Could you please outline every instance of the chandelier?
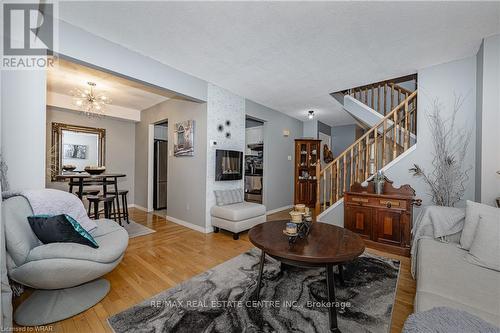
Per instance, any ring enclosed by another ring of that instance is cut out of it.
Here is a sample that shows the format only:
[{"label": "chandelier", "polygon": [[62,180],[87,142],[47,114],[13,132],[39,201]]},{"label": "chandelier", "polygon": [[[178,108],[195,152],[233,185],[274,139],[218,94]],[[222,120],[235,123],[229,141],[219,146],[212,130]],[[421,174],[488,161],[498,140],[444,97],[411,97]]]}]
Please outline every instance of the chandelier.
[{"label": "chandelier", "polygon": [[89,117],[98,117],[104,115],[106,105],[110,104],[111,102],[110,98],[109,98],[102,93],[98,93],[95,89],[96,85],[94,82],[87,82],[89,88],[85,90],[82,90],[78,88],[73,89],[71,93],[73,97],[73,104],[82,112]]}]

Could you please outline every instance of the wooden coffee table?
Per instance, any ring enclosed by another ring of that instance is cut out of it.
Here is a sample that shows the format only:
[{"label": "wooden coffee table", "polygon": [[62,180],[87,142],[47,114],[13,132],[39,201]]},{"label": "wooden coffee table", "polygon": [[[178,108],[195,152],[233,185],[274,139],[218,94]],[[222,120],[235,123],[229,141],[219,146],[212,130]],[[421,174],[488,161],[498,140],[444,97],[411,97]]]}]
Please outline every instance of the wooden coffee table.
[{"label": "wooden coffee table", "polygon": [[334,332],[339,332],[335,304],[335,292],[333,267],[338,265],[340,277],[342,281],[342,264],[350,261],[361,255],[365,249],[364,243],[360,236],[344,228],[318,222],[313,223],[310,233],[306,238],[297,240],[294,244],[289,244],[288,239],[283,233],[287,221],[273,221],[263,223],[252,228],[249,232],[249,239],[256,247],[262,250],[260,261],[257,289],[257,298],[260,294],[261,282],[265,258],[266,254],[287,265],[302,267],[326,267],[330,330]]}]

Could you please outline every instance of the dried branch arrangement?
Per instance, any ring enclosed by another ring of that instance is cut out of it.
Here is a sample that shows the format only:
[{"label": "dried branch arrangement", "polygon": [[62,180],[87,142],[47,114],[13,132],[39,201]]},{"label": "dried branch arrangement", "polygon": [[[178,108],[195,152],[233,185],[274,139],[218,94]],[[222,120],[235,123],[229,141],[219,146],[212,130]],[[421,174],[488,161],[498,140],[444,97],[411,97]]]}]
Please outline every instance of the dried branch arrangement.
[{"label": "dried branch arrangement", "polygon": [[443,119],[440,110],[443,108],[438,99],[434,100],[432,112],[427,115],[427,119],[431,132],[434,148],[432,165],[434,170],[427,172],[416,164],[409,170],[414,176],[422,178],[428,187],[434,204],[440,206],[448,206],[452,207],[461,200],[465,192],[465,184],[469,178],[469,173],[472,167],[470,166],[464,166],[465,157],[470,143],[472,132],[463,128],[457,128],[456,117],[463,104],[463,99],[460,97],[456,97],[453,107],[453,112],[450,119]]}]

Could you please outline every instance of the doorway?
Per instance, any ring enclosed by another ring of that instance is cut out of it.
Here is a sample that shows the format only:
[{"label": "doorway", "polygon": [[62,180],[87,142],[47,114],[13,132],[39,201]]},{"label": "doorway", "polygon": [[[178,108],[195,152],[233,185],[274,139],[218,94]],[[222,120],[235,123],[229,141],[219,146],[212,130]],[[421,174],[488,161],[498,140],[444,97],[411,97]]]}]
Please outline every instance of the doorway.
[{"label": "doorway", "polygon": [[154,165],[153,168],[153,208],[155,211],[167,209],[167,200],[168,178],[168,121],[164,121],[154,125],[154,154],[153,161]]},{"label": "doorway", "polygon": [[245,189],[245,201],[253,202],[263,204],[263,186],[264,146],[264,122],[247,116],[245,123],[246,130],[245,133]]}]

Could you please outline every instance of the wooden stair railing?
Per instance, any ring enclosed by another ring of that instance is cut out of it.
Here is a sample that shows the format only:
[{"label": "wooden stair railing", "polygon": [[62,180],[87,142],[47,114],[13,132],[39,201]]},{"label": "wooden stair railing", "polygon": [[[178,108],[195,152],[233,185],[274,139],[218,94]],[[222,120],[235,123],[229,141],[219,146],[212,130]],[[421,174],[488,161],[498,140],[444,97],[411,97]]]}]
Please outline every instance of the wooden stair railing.
[{"label": "wooden stair railing", "polygon": [[352,97],[368,106],[384,116],[404,100],[408,98],[413,92],[397,84],[399,83],[417,79],[416,74],[403,77],[387,80],[367,85],[357,87],[342,91],[343,95],[349,95]]},{"label": "wooden stair railing", "polygon": [[416,142],[417,90],[410,94],[382,119],[332,161],[321,169],[318,162],[317,170],[318,182],[316,200],[316,215],[323,211],[343,197],[344,192],[348,190],[353,182],[363,182],[411,147]]}]

